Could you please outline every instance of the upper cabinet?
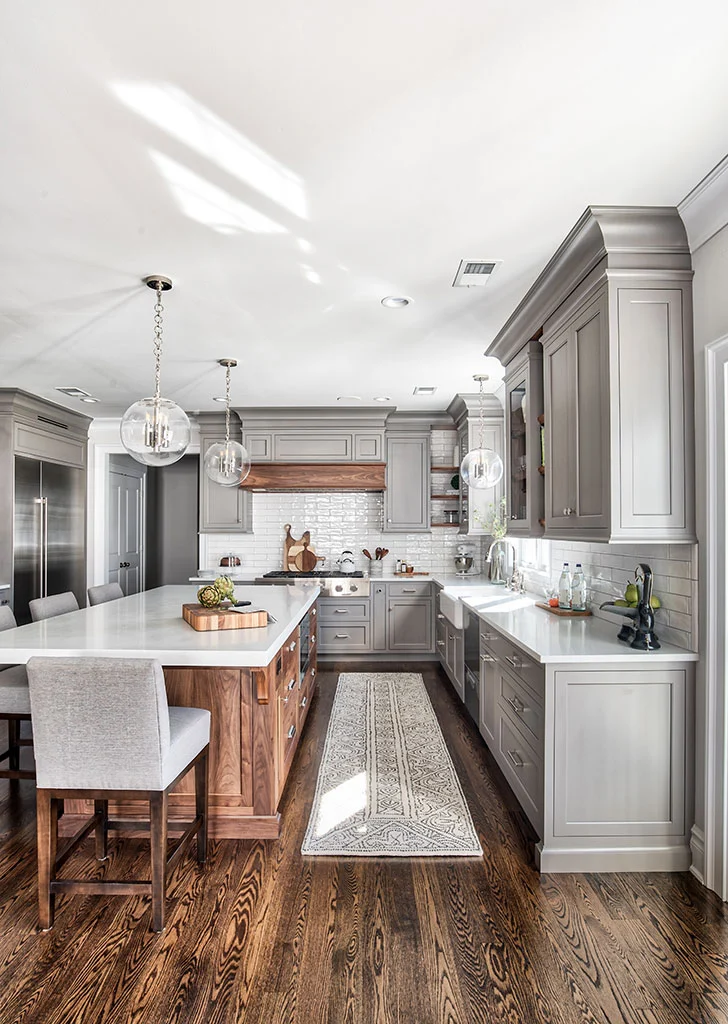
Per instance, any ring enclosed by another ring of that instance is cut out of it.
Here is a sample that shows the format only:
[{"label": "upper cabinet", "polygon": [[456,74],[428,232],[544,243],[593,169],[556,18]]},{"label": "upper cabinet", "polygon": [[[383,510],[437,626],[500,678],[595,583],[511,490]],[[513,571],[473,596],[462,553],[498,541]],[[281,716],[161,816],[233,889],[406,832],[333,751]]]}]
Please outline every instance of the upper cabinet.
[{"label": "upper cabinet", "polygon": [[[471,535],[489,535],[484,525],[492,512],[499,509],[505,486],[504,478],[491,488],[479,489],[467,487],[460,479],[460,533]],[[455,397],[447,408],[458,430],[458,440],[461,462],[467,452],[480,446],[480,396],[476,394],[462,394]],[[504,422],[503,406],[495,394],[484,394],[483,399],[483,443],[485,447],[495,450],[505,463]]]},{"label": "upper cabinet", "polygon": [[544,468],[542,463],[541,424],[543,420],[543,350],[539,341],[531,341],[508,368],[505,384],[506,443],[505,478],[507,501],[508,535],[529,537],[542,535],[544,514]]},{"label": "upper cabinet", "polygon": [[426,532],[430,530],[430,430],[425,433],[388,433],[386,439],[386,488],[384,494],[384,532]]},{"label": "upper cabinet", "polygon": [[384,429],[386,414],[381,408],[359,410],[319,408],[306,408],[237,410],[242,422],[243,442],[254,462],[311,463],[382,462],[384,458]]},{"label": "upper cabinet", "polygon": [[[523,349],[519,340],[542,328],[545,454],[545,537],[585,541],[694,543],[694,526],[691,261],[684,225],[674,208],[589,207],[487,352],[507,363],[507,392],[515,381]],[[508,489],[511,512],[520,492],[511,464]],[[523,528],[514,531],[536,537],[535,516],[527,511]]]},{"label": "upper cabinet", "polygon": [[[197,416],[200,429],[199,515],[199,533],[252,533],[252,501],[250,493],[238,487],[225,487],[210,480],[204,472],[204,459],[210,444],[225,441],[225,414],[210,414],[202,413]],[[231,414],[231,439],[240,441],[240,424],[235,416]]]}]

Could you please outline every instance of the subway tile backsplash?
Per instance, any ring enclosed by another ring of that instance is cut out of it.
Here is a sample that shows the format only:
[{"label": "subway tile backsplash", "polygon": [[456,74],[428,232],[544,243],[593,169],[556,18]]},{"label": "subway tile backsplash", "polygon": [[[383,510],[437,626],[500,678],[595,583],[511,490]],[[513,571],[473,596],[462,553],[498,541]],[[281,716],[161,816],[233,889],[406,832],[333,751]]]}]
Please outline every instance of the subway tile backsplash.
[{"label": "subway tile backsplash", "polygon": [[253,493],[253,534],[209,534],[200,536],[200,569],[218,566],[221,557],[232,552],[241,558],[243,570],[267,571],[282,568],[285,523],[291,523],[293,536],[299,538],[306,529],[311,532],[311,547],[317,554],[327,556],[323,568],[333,567],[336,558],[347,548],[353,551],[359,569],[367,570],[368,561],[361,551],[365,547],[373,554],[377,547],[389,547],[390,553],[384,561],[384,572],[394,571],[397,558],[403,558],[417,569],[434,573],[453,572],[456,546],[464,541],[471,545],[478,565],[482,560],[481,539],[460,536],[456,528],[433,529],[432,533],[396,534],[383,532],[383,495],[376,493],[352,493],[314,492],[310,493]]},{"label": "subway tile backsplash", "polygon": [[620,620],[611,613],[599,611],[599,604],[623,597],[626,584],[633,579],[634,570],[639,562],[649,562],[654,574],[653,592],[662,601],[662,606],[656,613],[656,631],[660,639],[696,651],[698,640],[697,607],[698,575],[697,566],[697,545],[620,545],[558,541],[543,541],[549,548],[552,584],[557,582],[563,562],[568,561],[573,574],[576,562],[581,562],[586,575],[592,611],[618,628]]}]

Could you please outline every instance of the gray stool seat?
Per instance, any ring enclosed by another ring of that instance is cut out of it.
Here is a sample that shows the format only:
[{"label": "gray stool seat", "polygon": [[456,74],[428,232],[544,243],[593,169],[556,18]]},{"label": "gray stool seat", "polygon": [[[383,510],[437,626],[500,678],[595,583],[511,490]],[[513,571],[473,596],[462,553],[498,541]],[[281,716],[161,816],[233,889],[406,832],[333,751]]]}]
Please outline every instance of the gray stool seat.
[{"label": "gray stool seat", "polygon": [[[32,657],[27,666],[36,758],[39,912],[42,929],[53,927],[55,892],[111,893],[148,893],[152,898],[152,919],[155,932],[164,929],[164,903],[167,872],[196,835],[198,863],[204,863],[206,856],[209,748],[211,716],[207,709],[168,706],[162,666],[150,659]],[[152,882],[70,881],[56,879],[56,870],[90,830],[95,828],[97,858],[106,859],[107,831],[128,828],[129,821],[109,820],[108,801],[146,800],[149,804]],[[174,824],[184,833],[169,852],[167,846],[168,791],[192,768],[195,776],[195,814],[194,821]],[[65,799],[94,799],[95,814],[58,854],[57,823],[59,804]]]},{"label": "gray stool seat", "polygon": [[31,712],[27,672],[25,665],[17,665],[0,672],[0,715],[7,714],[30,716]]},{"label": "gray stool seat", "polygon": [[87,593],[90,607],[116,600],[124,597],[121,586],[117,583],[109,583],[88,588]]},{"label": "gray stool seat", "polygon": [[29,601],[29,609],[33,622],[41,621],[70,612],[79,610],[78,600],[71,591],[43,598],[36,599]]}]

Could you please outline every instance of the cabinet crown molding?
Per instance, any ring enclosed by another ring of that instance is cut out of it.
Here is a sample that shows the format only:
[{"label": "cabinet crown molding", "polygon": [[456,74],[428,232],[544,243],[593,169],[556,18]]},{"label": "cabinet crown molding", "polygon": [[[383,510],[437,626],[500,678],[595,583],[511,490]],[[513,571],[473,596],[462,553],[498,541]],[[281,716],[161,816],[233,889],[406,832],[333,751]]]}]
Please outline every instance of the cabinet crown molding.
[{"label": "cabinet crown molding", "polygon": [[[478,392],[473,394],[457,394],[448,405],[447,412],[458,428],[469,418],[478,417],[480,410],[480,396]],[[496,417],[503,418],[503,407],[497,396],[492,393],[483,394],[484,417],[489,418]]]},{"label": "cabinet crown molding", "polygon": [[235,408],[235,412],[240,419],[244,431],[265,430],[325,429],[330,428],[356,430],[383,430],[387,417],[391,411],[380,407],[344,408],[322,407],[281,407],[279,408]]},{"label": "cabinet crown molding", "polygon": [[486,350],[486,355],[496,357],[506,365],[590,272],[601,263],[609,270],[691,270],[690,248],[684,224],[676,207],[606,206],[589,206],[556,251],[527,293]]},{"label": "cabinet crown molding", "polygon": [[93,418],[19,389],[0,388],[0,416],[9,416],[22,419],[31,423],[36,423],[40,417],[44,429],[51,429],[55,426],[62,431],[71,430],[75,436],[86,438]]}]

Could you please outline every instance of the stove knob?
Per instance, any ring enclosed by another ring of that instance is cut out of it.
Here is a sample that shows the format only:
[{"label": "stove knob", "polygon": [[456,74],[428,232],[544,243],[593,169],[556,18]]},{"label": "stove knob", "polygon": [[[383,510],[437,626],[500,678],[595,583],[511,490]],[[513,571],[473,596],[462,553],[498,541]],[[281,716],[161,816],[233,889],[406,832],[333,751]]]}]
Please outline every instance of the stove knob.
[{"label": "stove knob", "polygon": [[339,593],[343,592],[344,587],[340,584],[336,584],[334,588],[335,591]]},{"label": "stove knob", "polygon": [[351,583],[350,587],[350,591],[351,593],[355,593],[359,590],[358,589],[357,585]]}]

